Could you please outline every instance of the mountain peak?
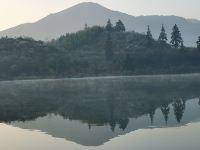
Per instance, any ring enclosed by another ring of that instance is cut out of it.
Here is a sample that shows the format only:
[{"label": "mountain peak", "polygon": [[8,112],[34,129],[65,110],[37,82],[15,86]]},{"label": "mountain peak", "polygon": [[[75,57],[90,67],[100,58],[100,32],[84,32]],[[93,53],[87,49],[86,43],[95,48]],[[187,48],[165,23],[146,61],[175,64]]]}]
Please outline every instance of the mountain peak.
[{"label": "mountain peak", "polygon": [[89,9],[90,8],[94,9],[92,8],[105,8],[105,7],[97,3],[91,2],[84,2],[80,3],[71,7],[65,10],[71,9],[75,9],[80,8],[82,9],[87,8]]},{"label": "mountain peak", "polygon": [[84,2],[80,3],[74,6],[83,6],[85,5],[90,6],[88,5],[93,6],[102,6],[100,4],[92,2]]},{"label": "mountain peak", "polygon": [[150,24],[154,38],[158,37],[160,30],[162,24],[165,24],[166,30],[169,36],[173,25],[176,24],[180,25],[181,32],[184,38],[185,45],[194,45],[197,38],[200,34],[200,22],[196,20],[189,20],[175,16],[141,16],[135,17],[118,11],[114,11],[101,5],[97,3],[91,2],[83,2],[57,13],[48,16],[34,23],[28,24],[20,25],[16,27],[9,29],[0,32],[0,36],[16,37],[21,36],[31,37],[38,40],[48,40],[59,37],[68,33],[76,32],[79,30],[84,29],[84,25],[87,23],[88,26],[92,26],[96,25],[105,26],[106,23],[109,17],[113,24],[118,20],[122,20],[128,31],[133,30],[137,32],[142,33],[146,32],[146,26]]},{"label": "mountain peak", "polygon": [[84,2],[80,3],[74,6],[82,6],[80,7],[87,6],[92,6],[95,7],[93,6],[99,7],[103,7],[103,6],[97,3],[91,2]]}]

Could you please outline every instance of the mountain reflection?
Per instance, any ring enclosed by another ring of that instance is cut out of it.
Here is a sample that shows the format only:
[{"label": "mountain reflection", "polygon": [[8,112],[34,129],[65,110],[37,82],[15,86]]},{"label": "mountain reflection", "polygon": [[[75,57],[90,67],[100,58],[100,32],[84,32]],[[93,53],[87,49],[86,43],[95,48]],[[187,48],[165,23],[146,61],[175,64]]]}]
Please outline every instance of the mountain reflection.
[{"label": "mountain reflection", "polygon": [[[184,113],[187,108],[187,99],[200,96],[200,82],[195,82],[195,90],[193,85],[194,81],[189,79],[184,83],[178,80],[175,81],[155,79],[151,80],[143,79],[138,80],[130,78],[114,78],[112,79],[64,80],[53,81],[19,82],[12,82],[0,83],[0,121],[6,123],[22,128],[39,130],[60,138],[65,138],[83,145],[93,146],[102,144],[112,138],[141,128],[148,128],[153,125],[157,127],[170,126],[176,126],[177,122],[181,125],[189,122],[196,117],[200,117],[199,115],[184,118]],[[80,122],[75,124],[79,130],[72,131],[72,126],[69,126],[76,121]],[[195,101],[192,107],[197,107],[199,100]],[[53,120],[47,117],[49,114],[53,114]],[[85,128],[85,123],[87,126],[88,131]],[[175,97],[183,97],[177,99]]]}]

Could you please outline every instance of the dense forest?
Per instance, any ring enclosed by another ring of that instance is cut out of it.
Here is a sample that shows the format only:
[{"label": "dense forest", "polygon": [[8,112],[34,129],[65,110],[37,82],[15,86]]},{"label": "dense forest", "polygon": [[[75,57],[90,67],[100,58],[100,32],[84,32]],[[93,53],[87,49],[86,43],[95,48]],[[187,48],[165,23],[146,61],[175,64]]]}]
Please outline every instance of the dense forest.
[{"label": "dense forest", "polygon": [[161,32],[159,37],[156,41],[152,35],[150,26],[148,26],[146,34],[140,34],[133,31],[131,32],[127,32],[123,22],[119,20],[114,27],[109,19],[105,27],[96,26],[92,27],[85,25],[84,29],[76,33],[67,34],[49,42],[37,41],[33,39],[20,37],[16,38],[11,38],[5,37],[0,39],[0,79],[3,80],[19,79],[34,78],[49,78],[72,77],[94,76],[109,75],[121,75],[156,74],[163,74],[186,73],[200,72],[200,36],[197,42],[197,48],[189,48],[184,46],[183,39],[177,25],[174,25],[172,32],[171,39],[168,44],[168,38],[163,24],[161,27]]}]

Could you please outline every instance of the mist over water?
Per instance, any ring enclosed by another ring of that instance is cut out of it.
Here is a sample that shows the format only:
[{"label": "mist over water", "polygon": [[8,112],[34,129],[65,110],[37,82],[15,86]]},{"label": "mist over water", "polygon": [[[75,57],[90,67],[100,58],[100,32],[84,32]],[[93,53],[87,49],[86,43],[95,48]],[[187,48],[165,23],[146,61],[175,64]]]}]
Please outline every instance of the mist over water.
[{"label": "mist over water", "polygon": [[[192,0],[187,2],[183,0],[170,0],[166,1],[156,0],[149,3],[145,0],[134,0],[106,2],[105,0],[88,2],[82,0],[61,2],[45,0],[36,2],[32,0],[13,0],[11,4],[9,0],[0,3],[0,11],[5,13],[0,13],[0,150],[200,150],[200,144],[199,140],[200,134],[200,20],[185,17],[196,13],[199,1],[192,4]],[[25,21],[30,18],[33,23],[26,23],[13,27],[12,26],[20,23],[20,19]],[[154,13],[163,11],[167,16]],[[137,16],[139,9],[144,15]],[[42,18],[37,21],[37,17]],[[1,30],[7,26],[6,30]],[[147,14],[144,13],[150,10]]]},{"label": "mist over water", "polygon": [[[200,119],[200,107],[199,103],[200,85],[200,78],[198,74],[186,75],[161,75],[157,76],[113,77],[75,78],[71,79],[45,80],[4,81],[0,83],[0,106],[1,112],[0,117],[1,125],[0,132],[1,134],[0,139],[5,142],[0,145],[10,150],[18,148],[22,150],[36,148],[34,144],[25,141],[35,140],[39,149],[82,149],[120,149],[121,146],[129,150],[135,147],[145,150],[147,145],[151,144],[150,149],[161,149],[158,147],[164,144],[163,149],[167,149],[169,143],[178,150],[185,150],[185,144],[188,143],[187,148],[199,147],[198,143],[194,137],[198,137],[200,134],[197,129]],[[188,142],[183,142],[182,134],[188,135],[183,138]],[[4,144],[9,141],[14,143],[12,145]]]}]

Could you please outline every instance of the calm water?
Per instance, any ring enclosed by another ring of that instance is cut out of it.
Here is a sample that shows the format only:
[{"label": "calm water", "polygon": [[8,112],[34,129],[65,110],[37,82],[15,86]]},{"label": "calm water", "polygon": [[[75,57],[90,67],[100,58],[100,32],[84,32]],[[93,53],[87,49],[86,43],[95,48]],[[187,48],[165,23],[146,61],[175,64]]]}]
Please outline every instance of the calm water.
[{"label": "calm water", "polygon": [[5,150],[64,150],[68,149],[73,150],[120,150],[124,149],[129,150],[192,150],[200,150],[200,144],[199,140],[200,136],[200,75],[195,74],[191,75],[155,76],[121,77],[93,78],[76,79],[50,80],[19,81],[0,82],[0,149]]}]

